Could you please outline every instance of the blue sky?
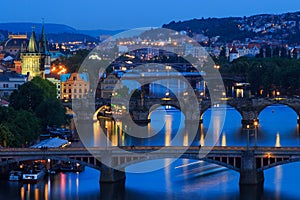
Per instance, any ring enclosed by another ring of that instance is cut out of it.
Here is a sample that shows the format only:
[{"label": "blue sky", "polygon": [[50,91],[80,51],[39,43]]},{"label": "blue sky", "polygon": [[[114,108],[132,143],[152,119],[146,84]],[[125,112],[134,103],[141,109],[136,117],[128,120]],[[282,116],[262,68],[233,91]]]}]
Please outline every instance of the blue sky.
[{"label": "blue sky", "polygon": [[278,14],[288,12],[300,11],[300,0],[126,0],[48,0],[15,0],[13,1],[5,0],[1,2],[0,22],[40,22],[43,17],[46,23],[60,23],[68,25],[78,29],[125,29],[152,26],[160,26],[173,20],[177,21],[205,17],[248,16],[261,13]]}]

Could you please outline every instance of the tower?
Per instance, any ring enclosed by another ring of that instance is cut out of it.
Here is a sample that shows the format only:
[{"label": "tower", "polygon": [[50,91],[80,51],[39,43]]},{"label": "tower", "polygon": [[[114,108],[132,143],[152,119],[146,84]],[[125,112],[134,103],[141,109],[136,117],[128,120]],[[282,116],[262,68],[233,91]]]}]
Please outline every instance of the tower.
[{"label": "tower", "polygon": [[44,31],[44,24],[43,22],[41,35],[39,41],[37,46],[37,44],[35,32],[33,29],[32,32],[27,49],[21,53],[22,67],[21,73],[24,75],[30,74],[29,75],[28,79],[30,80],[34,77],[39,76],[43,78],[44,78],[45,74],[45,73],[50,72],[50,55],[47,48],[47,43]]}]

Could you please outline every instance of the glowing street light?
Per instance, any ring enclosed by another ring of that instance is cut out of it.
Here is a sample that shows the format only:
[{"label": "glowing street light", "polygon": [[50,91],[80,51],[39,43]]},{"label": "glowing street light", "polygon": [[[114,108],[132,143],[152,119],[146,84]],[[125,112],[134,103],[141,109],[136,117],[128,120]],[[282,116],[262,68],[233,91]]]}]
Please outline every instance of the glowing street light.
[{"label": "glowing street light", "polygon": [[259,120],[255,119],[253,125],[254,123],[255,135],[254,146],[256,149],[257,143],[257,133],[258,121]]},{"label": "glowing street light", "polygon": [[250,137],[249,139],[250,135],[249,137],[250,132],[249,134],[250,125],[248,124],[246,125],[247,133],[247,152],[249,149],[249,143]]},{"label": "glowing street light", "polygon": [[216,69],[220,69],[220,65],[214,65],[215,70]]}]

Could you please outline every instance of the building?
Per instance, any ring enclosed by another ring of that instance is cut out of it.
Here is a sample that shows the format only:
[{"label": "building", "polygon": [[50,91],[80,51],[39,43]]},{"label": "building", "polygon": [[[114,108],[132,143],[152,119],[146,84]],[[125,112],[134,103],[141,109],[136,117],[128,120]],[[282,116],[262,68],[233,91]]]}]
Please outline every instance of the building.
[{"label": "building", "polygon": [[117,74],[109,74],[107,77],[105,73],[105,75],[102,79],[101,77],[100,86],[100,97],[103,98],[111,98],[113,94],[113,91],[121,88],[120,77],[119,78]]},{"label": "building", "polygon": [[38,44],[36,38],[35,32],[33,30],[32,32],[27,49],[25,51],[21,52],[21,56],[20,57],[22,61],[22,69],[21,71],[23,75],[25,75],[29,74],[29,80],[30,80],[34,77],[39,76],[43,78],[44,78],[46,74],[50,73],[50,55],[47,48],[47,42],[45,36],[44,30],[44,26],[43,24],[42,31]]},{"label": "building", "polygon": [[4,97],[2,96],[8,97],[13,91],[18,89],[20,85],[24,84],[27,80],[27,77],[23,75],[18,74],[14,72],[3,72],[1,73],[0,74],[0,97]]},{"label": "building", "polygon": [[21,52],[25,51],[27,47],[29,42],[27,38],[27,35],[23,35],[17,34],[19,35],[10,34],[5,42],[3,46],[3,51],[8,54],[13,55],[13,56],[16,55]]},{"label": "building", "polygon": [[61,84],[60,80],[54,77],[47,77],[46,79],[53,83],[56,87],[56,93],[57,95],[56,94],[57,99],[60,99],[61,97]]},{"label": "building", "polygon": [[233,47],[230,52],[229,55],[229,62],[233,62],[232,61],[239,58],[240,56],[238,52],[235,47]]},{"label": "building", "polygon": [[88,74],[86,73],[74,73],[70,74],[64,74],[60,75],[61,93],[61,94],[60,98],[66,100],[73,99],[77,99],[86,97],[88,95],[89,87]]}]

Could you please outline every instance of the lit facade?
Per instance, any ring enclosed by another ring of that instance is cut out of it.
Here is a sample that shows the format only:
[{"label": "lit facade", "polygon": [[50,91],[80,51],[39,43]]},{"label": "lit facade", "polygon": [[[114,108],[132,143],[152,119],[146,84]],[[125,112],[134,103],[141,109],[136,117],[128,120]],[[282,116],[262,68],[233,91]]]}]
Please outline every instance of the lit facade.
[{"label": "lit facade", "polygon": [[24,75],[29,75],[29,80],[30,80],[34,77],[40,76],[39,77],[45,78],[45,72],[46,74],[50,73],[50,59],[51,61],[50,55],[47,48],[47,43],[44,32],[44,27],[43,25],[41,36],[39,41],[37,44],[36,39],[35,33],[33,30],[32,32],[27,49],[21,53],[22,67],[21,73]]},{"label": "lit facade", "polygon": [[86,73],[73,73],[71,74],[64,74],[60,75],[61,89],[61,99],[69,100],[70,99],[75,99],[84,98],[88,95],[89,87],[88,74]]}]

